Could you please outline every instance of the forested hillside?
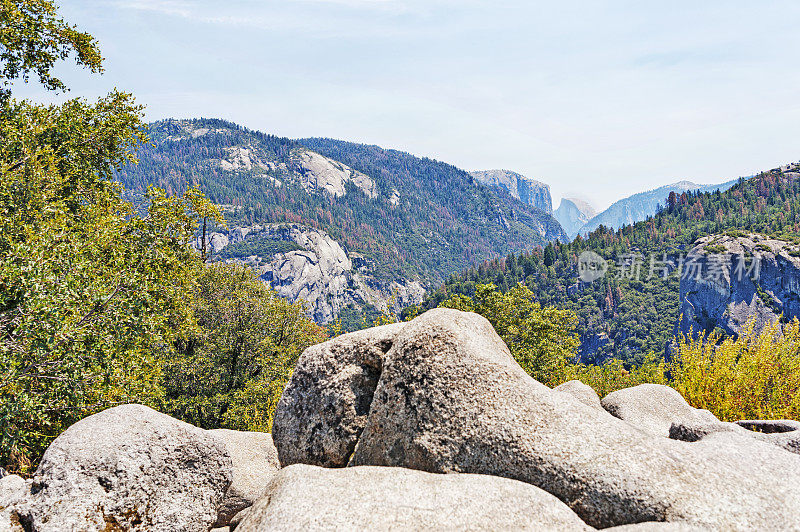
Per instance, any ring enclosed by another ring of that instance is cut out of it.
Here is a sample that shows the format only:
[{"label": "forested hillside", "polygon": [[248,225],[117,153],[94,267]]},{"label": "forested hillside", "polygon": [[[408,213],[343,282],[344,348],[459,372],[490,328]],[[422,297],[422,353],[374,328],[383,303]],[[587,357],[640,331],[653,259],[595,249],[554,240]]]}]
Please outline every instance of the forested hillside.
[{"label": "forested hillside", "polygon": [[[438,285],[451,273],[491,257],[532,248],[565,236],[557,222],[550,216],[509,196],[503,191],[479,186],[467,173],[448,164],[392,150],[325,139],[294,141],[255,132],[221,120],[204,119],[187,121],[166,120],[149,125],[152,144],[138,150],[139,164],[126,166],[118,174],[118,179],[129,191],[140,192],[152,183],[177,194],[194,183],[215,203],[226,205],[226,216],[231,226],[287,222],[298,223],[325,231],[349,251],[356,251],[376,262],[376,278],[386,281],[402,277]],[[324,163],[338,165],[355,177],[343,183],[341,194],[306,186],[307,158],[318,156],[306,147],[333,160]]]},{"label": "forested hillside", "polygon": [[632,195],[617,201],[603,211],[593,216],[576,232],[584,236],[602,226],[618,229],[625,225],[630,225],[638,221],[642,221],[656,213],[659,206],[663,206],[668,195],[673,192],[679,194],[692,191],[697,192],[713,192],[717,190],[724,191],[736,184],[737,180],[735,179],[721,184],[707,185],[702,185],[686,181],[682,181]]},{"label": "forested hillside", "polygon": [[[492,260],[453,276],[439,289],[430,294],[423,304],[423,308],[431,308],[455,294],[473,295],[475,284],[493,283],[505,291],[521,282],[529,287],[541,303],[575,311],[579,318],[578,330],[582,340],[581,354],[584,360],[599,361],[614,355],[628,363],[639,363],[648,352],[663,353],[674,332],[679,306],[679,276],[676,269],[685,250],[700,237],[716,233],[746,231],[768,234],[784,240],[797,241],[800,230],[800,167],[796,164],[769,171],[740,182],[725,192],[672,194],[664,200],[665,208],[646,220],[616,231],[601,227],[584,238],[578,237],[572,243],[551,245],[530,253],[512,254],[502,259]],[[578,258],[585,250],[592,250],[608,262],[609,270],[605,276],[588,284],[578,279]]]}]

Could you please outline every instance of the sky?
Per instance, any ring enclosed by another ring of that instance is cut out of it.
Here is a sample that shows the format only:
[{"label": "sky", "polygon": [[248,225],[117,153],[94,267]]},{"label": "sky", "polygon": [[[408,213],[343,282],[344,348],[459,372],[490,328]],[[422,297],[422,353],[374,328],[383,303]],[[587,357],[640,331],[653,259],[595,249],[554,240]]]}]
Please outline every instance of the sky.
[{"label": "sky", "polygon": [[[146,108],[146,119],[205,117],[223,118],[257,130],[291,138],[321,136],[380,145],[442,160],[468,170],[507,168],[550,184],[556,207],[561,197],[577,196],[602,209],[621,197],[684,179],[702,183],[722,182],[800,159],[800,30],[800,2],[761,0],[648,1],[318,0],[59,0],[62,17],[98,38],[106,62],[102,77],[64,64],[58,71],[72,89],[68,96],[94,98],[116,87],[133,93]],[[17,95],[43,101],[59,99],[32,85],[21,87]]]}]

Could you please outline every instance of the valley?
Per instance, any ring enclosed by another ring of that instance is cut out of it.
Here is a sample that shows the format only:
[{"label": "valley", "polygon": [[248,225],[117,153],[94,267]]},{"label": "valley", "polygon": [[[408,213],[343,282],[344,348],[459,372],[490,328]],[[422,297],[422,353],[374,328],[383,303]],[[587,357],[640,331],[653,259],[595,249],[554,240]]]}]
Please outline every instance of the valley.
[{"label": "valley", "polygon": [[[247,263],[255,267],[263,280],[291,301],[304,300],[309,306],[309,315],[323,325],[345,316],[347,329],[358,328],[362,315],[371,318],[386,312],[399,313],[405,305],[421,303],[423,291],[440,285],[450,275],[482,260],[568,238],[549,212],[524,202],[503,188],[483,186],[469,174],[448,164],[391,150],[327,139],[290,140],[259,133],[219,120],[169,120],[149,125],[151,143],[138,149],[139,164],[123,167],[116,176],[131,197],[141,196],[151,184],[178,195],[194,184],[223,210],[229,227],[210,230],[211,253],[219,260]],[[224,251],[229,244],[237,244],[239,251]],[[243,244],[252,253],[245,256]]]}]

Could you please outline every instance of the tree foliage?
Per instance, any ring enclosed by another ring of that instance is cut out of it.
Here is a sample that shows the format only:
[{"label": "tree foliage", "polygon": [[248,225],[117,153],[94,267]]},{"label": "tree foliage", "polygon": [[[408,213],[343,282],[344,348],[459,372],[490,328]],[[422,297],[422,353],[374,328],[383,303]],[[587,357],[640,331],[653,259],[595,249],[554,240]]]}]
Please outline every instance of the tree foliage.
[{"label": "tree foliage", "polygon": [[165,392],[164,411],[201,427],[269,431],[277,402],[299,356],[305,348],[326,339],[325,331],[306,317],[302,302],[290,303],[280,297],[259,280],[251,269],[240,265],[215,263],[202,269],[192,300],[193,313],[197,320],[197,327],[176,341],[176,354],[167,366],[163,383]]},{"label": "tree foliage", "polygon": [[[44,106],[7,97],[0,101],[0,359],[0,463],[18,471],[29,469],[50,441],[68,425],[109,405],[130,401],[149,402],[160,396],[161,357],[191,318],[183,302],[195,279],[200,259],[189,245],[197,225],[192,208],[199,198],[169,197],[158,188],[146,191],[148,210],[146,217],[135,216],[131,205],[121,198],[121,187],[111,179],[116,168],[133,160],[133,150],[147,139],[141,123],[142,108],[127,94],[116,91],[92,104],[78,98],[57,106]],[[48,89],[65,88],[50,72],[56,61],[74,51],[78,62],[99,71],[101,60],[92,39],[58,19],[51,1],[3,1],[3,81],[34,72]]]},{"label": "tree foliage", "polygon": [[574,329],[578,321],[572,312],[549,307],[543,307],[535,301],[532,292],[525,286],[520,284],[503,293],[498,290],[495,285],[477,285],[473,297],[458,295],[441,303],[440,306],[471,312],[475,312],[487,318],[510,349],[512,355],[525,371],[541,382],[549,385],[563,376],[566,366],[575,356],[579,341]]},{"label": "tree foliage", "polygon": [[45,88],[52,90],[67,90],[66,86],[61,80],[54,76],[52,70],[57,61],[65,59],[73,55],[77,64],[82,65],[95,72],[102,71],[102,58],[94,38],[87,33],[80,31],[57,16],[57,9],[55,3],[49,0],[3,0],[0,4],[0,60],[2,64],[0,71],[0,82],[4,86],[0,91],[0,102],[7,101],[11,95],[10,85],[17,78],[27,82],[33,73]]},{"label": "tree foliage", "polygon": [[766,327],[758,335],[754,331],[754,321],[750,322],[737,338],[722,338],[717,334],[683,337],[679,339],[676,359],[670,366],[674,387],[695,407],[708,409],[722,420],[729,421],[744,419],[791,419],[800,420],[800,323],[795,319],[790,323],[781,325],[778,321]]}]

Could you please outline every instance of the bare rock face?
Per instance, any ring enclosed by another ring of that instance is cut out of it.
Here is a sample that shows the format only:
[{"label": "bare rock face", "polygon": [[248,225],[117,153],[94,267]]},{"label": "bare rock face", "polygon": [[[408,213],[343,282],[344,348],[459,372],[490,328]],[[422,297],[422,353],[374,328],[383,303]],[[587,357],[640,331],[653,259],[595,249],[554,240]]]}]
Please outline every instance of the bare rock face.
[{"label": "bare rock face", "polygon": [[691,268],[685,271],[680,283],[681,319],[677,328],[684,334],[710,331],[717,327],[729,334],[738,334],[750,319],[755,319],[755,332],[760,332],[766,324],[774,322],[781,314],[788,319],[800,316],[800,246],[754,234],[744,236],[714,235],[700,239],[687,255],[684,269]]},{"label": "bare rock face", "polygon": [[706,426],[721,423],[710,411],[692,408],[676,390],[667,386],[654,384],[643,384],[633,387],[627,388],[610,393],[603,398],[601,403],[603,408],[613,415],[644,431],[657,436],[669,437],[672,424],[698,424]]},{"label": "bare rock face", "polygon": [[612,392],[602,399],[602,405],[608,412],[645,432],[655,435],[688,442],[696,442],[711,434],[725,432],[775,445],[795,454],[800,454],[800,423],[789,420],[766,420],[740,421],[736,423],[722,422],[708,410],[696,409],[690,406],[677,391],[667,386],[652,384],[645,384]]},{"label": "bare rock face", "polygon": [[[487,320],[477,315],[446,309],[434,309],[388,333],[379,334],[381,347],[373,352],[382,365],[369,374],[369,383],[362,378],[358,393],[334,375],[363,372],[344,351],[338,358],[312,348],[301,356],[299,366],[307,369],[295,374],[279,404],[276,425],[290,427],[308,424],[309,430],[274,430],[275,441],[281,460],[291,455],[291,462],[320,463],[328,447],[337,464],[403,467],[431,472],[488,474],[532,483],[565,502],[588,524],[599,528],[650,521],[667,521],[708,528],[732,530],[800,528],[800,457],[773,445],[727,432],[712,433],[692,443],[649,434],[566,393],[554,391],[530,378],[516,363]],[[343,432],[336,423],[337,412],[359,412],[358,420]],[[370,405],[365,405],[372,381],[376,383]],[[363,331],[360,342],[367,346],[369,331]],[[348,450],[356,442],[349,460]]]},{"label": "bare rock face", "polygon": [[573,198],[562,198],[560,205],[553,213],[554,216],[562,226],[566,233],[573,238],[588,221],[596,215],[596,211],[587,202]]},{"label": "bare rock face", "polygon": [[33,479],[30,499],[21,520],[29,530],[40,532],[72,530],[91,531],[121,530],[140,531],[208,531],[217,518],[217,511],[233,479],[232,462],[225,445],[205,431],[140,405],[131,404],[111,408],[75,423],[57,438],[46,451]]},{"label": "bare rock face", "polygon": [[281,396],[273,424],[273,434],[281,464],[285,466],[300,463],[331,467],[341,467],[347,464],[365,425],[374,393],[383,365],[383,359],[404,324],[392,324],[343,335],[324,343],[309,347],[298,362],[290,384]]},{"label": "bare rock face", "polygon": [[8,532],[23,532],[24,530],[20,520],[19,514],[26,504],[30,495],[30,484],[17,475],[5,475],[0,480],[0,530]]},{"label": "bare rock face", "polygon": [[508,170],[470,171],[471,176],[481,184],[503,188],[514,197],[549,214],[553,212],[551,195],[549,185],[539,181]]},{"label": "bare rock face", "polygon": [[[379,309],[397,312],[407,306],[420,303],[426,291],[419,282],[401,279],[388,282],[375,280],[373,276],[374,264],[355,253],[348,253],[340,244],[324,231],[310,228],[296,224],[274,224],[265,226],[235,227],[224,233],[216,232],[207,236],[207,246],[213,253],[224,257],[225,248],[244,242],[262,241],[292,243],[297,249],[265,255],[257,255],[226,257],[224,261],[243,263],[253,268],[264,282],[268,284],[281,296],[292,302],[299,300],[307,302],[311,318],[321,324],[330,323],[338,317],[340,311],[350,305],[357,307],[371,305]],[[199,238],[193,244],[198,248],[202,245]]]},{"label": "bare rock face", "polygon": [[351,182],[364,192],[369,198],[377,198],[377,189],[373,180],[363,173],[356,171],[340,162],[334,161],[315,152],[307,150],[300,150],[297,156],[296,168],[301,178],[301,183],[306,191],[311,192],[318,190],[324,190],[335,196],[342,196],[346,194],[345,183]]},{"label": "bare rock face", "polygon": [[439,475],[401,468],[357,467],[342,469],[329,469],[305,465],[294,465],[280,471],[268,487],[263,498],[250,510],[237,528],[237,532],[252,532],[268,530],[556,530],[573,531],[592,530],[562,502],[555,497],[531,485],[508,479],[482,475]]},{"label": "bare rock face", "polygon": [[233,517],[240,511],[252,505],[261,495],[265,487],[280,468],[277,452],[269,433],[236,431],[224,429],[215,429],[207,432],[223,442],[232,460],[233,470],[233,479],[218,510],[217,519],[214,526],[220,527],[228,525]]}]

